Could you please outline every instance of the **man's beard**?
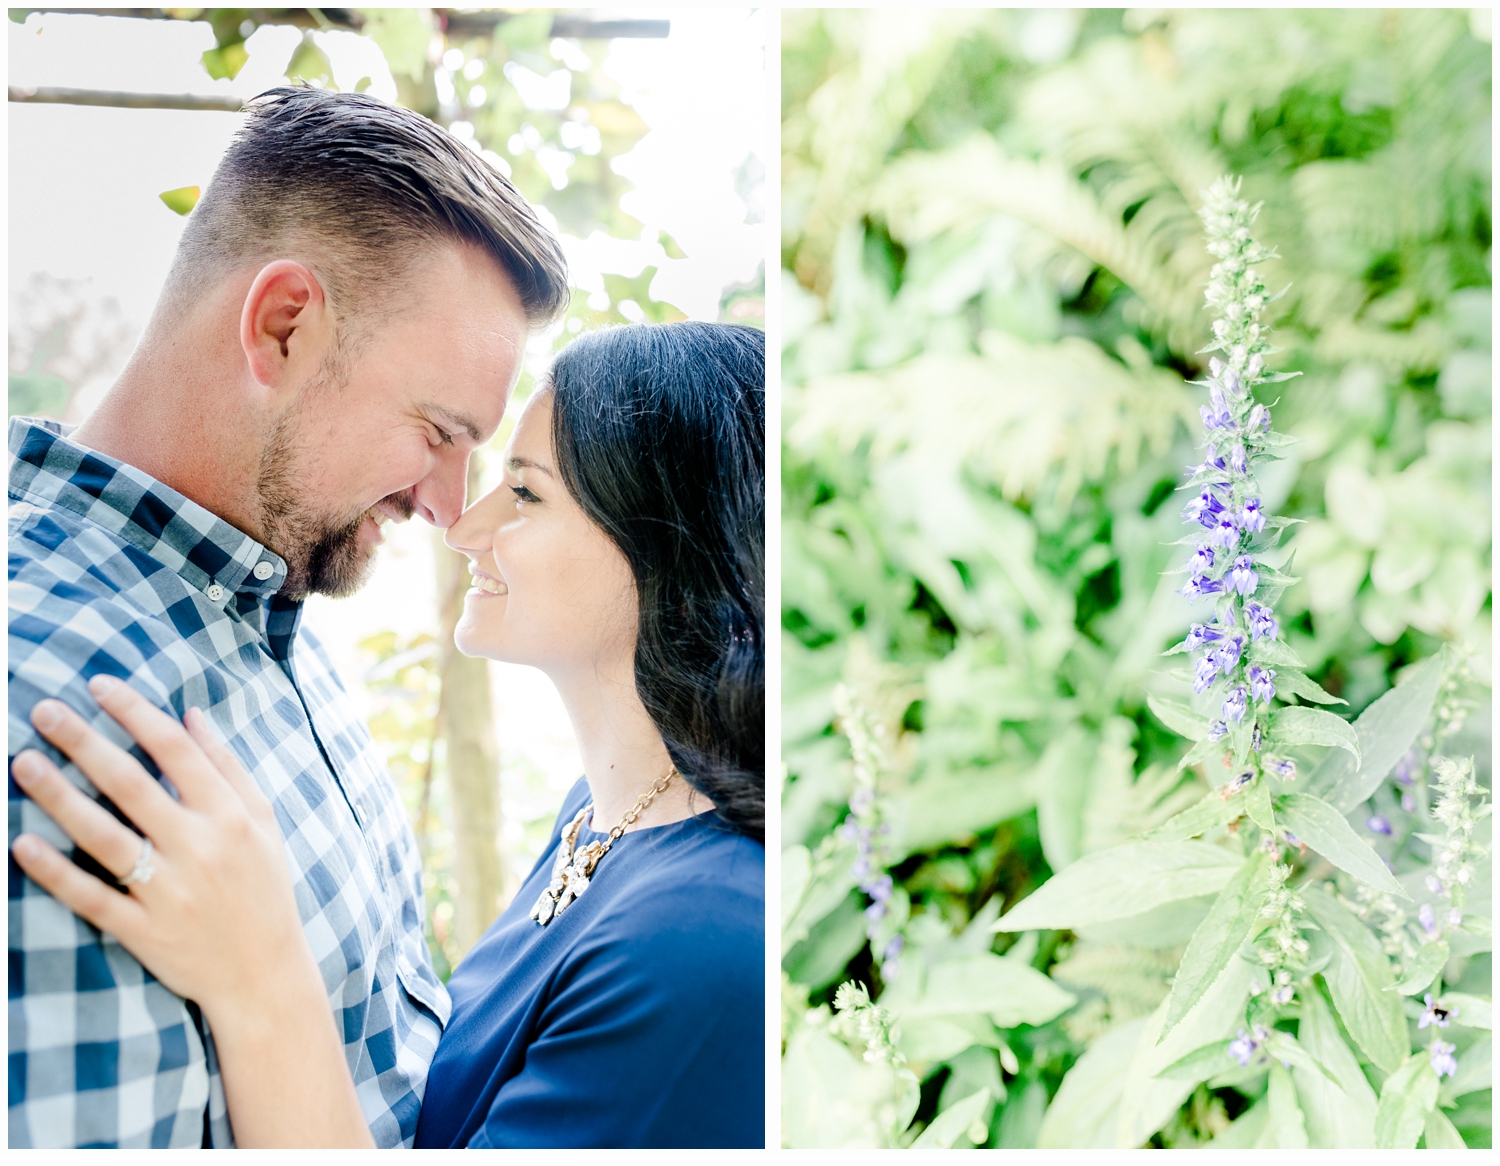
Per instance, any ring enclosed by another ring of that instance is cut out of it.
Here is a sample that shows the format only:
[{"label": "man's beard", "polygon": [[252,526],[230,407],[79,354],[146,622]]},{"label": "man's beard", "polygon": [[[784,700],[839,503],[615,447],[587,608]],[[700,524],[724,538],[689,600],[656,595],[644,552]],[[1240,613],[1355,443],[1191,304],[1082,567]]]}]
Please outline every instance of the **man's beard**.
[{"label": "man's beard", "polygon": [[[301,456],[295,402],[275,423],[260,458],[257,490],[266,545],[285,560],[288,572],[280,593],[296,600],[313,593],[336,597],[350,596],[364,584],[373,568],[374,554],[360,547],[360,532],[368,510],[346,517],[332,517],[314,508],[298,469],[306,462]],[[388,510],[402,519],[411,517],[415,503],[411,490],[381,500]]]}]

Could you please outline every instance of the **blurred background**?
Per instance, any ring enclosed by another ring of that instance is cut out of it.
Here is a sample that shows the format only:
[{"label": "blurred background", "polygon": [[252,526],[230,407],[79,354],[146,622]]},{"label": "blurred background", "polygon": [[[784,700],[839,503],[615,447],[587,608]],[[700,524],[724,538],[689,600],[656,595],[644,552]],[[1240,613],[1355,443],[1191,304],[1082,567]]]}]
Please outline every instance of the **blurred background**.
[{"label": "blurred background", "polygon": [[[1092,1145],[1099,1114],[1048,1110],[1063,1075],[1100,1036],[1162,1003],[1190,932],[992,935],[992,922],[1062,866],[1159,823],[1208,792],[1202,769],[1175,770],[1185,746],[1144,705],[1191,613],[1175,590],[1183,469],[1199,460],[1196,379],[1209,335],[1199,194],[1223,173],[1244,175],[1243,197],[1264,203],[1255,236],[1284,257],[1269,267],[1278,368],[1303,370],[1275,402],[1277,428],[1299,439],[1288,460],[1261,474],[1268,510],[1305,520],[1291,541],[1299,583],[1277,605],[1285,638],[1352,717],[1387,690],[1401,669],[1449,644],[1469,651],[1471,713],[1463,742],[1488,786],[1491,590],[1491,16],[1489,10],[788,10],[782,13],[783,562],[784,1138],[789,1146],[885,1145],[901,1088],[887,1065],[860,1057],[873,1037],[829,1010],[837,985],[853,978],[890,1006],[921,1095],[907,1139],[981,1086],[996,1100],[941,1136],[955,1146]],[[1079,1000],[1055,1021],[1026,1024],[981,984],[950,980],[951,996],[903,1019],[901,978],[977,952],[997,954],[1048,974]],[[1148,1144],[1199,1147],[1225,1132],[1244,1100],[1201,1088]],[[1448,1113],[1470,1146],[1490,1145],[1488,1069]],[[1490,954],[1482,952],[1467,974],[1488,993]],[[863,852],[848,824],[875,829]],[[893,882],[866,894],[883,868]]]},{"label": "blurred background", "polygon": [[[9,413],[81,421],[120,371],[154,305],[196,190],[205,187],[238,122],[241,101],[289,79],[396,101],[435,120],[512,181],[562,235],[575,289],[566,321],[533,340],[507,423],[471,464],[470,499],[493,487],[515,414],[549,355],[580,331],[623,321],[726,320],[764,326],[765,20],[752,9],[376,9],[209,9],[9,10]],[[424,853],[431,946],[443,977],[505,905],[544,844],[562,796],[582,773],[569,725],[550,681],[533,669],[465,659],[451,649],[451,634],[468,580],[462,559],[442,547],[440,533],[416,523],[390,528],[372,581],[353,599],[310,599],[305,619],[326,641],[406,797]]]}]

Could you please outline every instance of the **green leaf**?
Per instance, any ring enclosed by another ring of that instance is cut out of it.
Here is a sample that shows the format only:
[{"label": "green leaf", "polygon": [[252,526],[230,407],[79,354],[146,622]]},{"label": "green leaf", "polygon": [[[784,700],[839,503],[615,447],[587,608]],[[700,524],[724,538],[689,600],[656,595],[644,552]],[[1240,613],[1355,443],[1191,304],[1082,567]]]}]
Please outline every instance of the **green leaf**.
[{"label": "green leaf", "polygon": [[1290,1068],[1299,1068],[1306,1071],[1315,1072],[1331,1083],[1338,1084],[1330,1070],[1308,1051],[1301,1046],[1296,1038],[1278,1029],[1271,1029],[1264,1047],[1272,1057]]},{"label": "green leaf", "polygon": [[1401,683],[1371,704],[1353,724],[1359,743],[1360,761],[1338,752],[1323,758],[1309,779],[1308,790],[1346,813],[1369,797],[1416,740],[1431,713],[1443,670],[1443,658],[1441,653],[1404,672]]},{"label": "green leaf", "polygon": [[1140,1017],[1113,1027],[1092,1043],[1064,1076],[1058,1090],[1044,1116],[1034,1145],[1040,1149],[1114,1148],[1121,1098],[1142,1033],[1149,1022],[1149,1017]]},{"label": "green leaf", "polygon": [[1169,819],[1161,825],[1139,836],[1140,841],[1174,841],[1191,839],[1238,816],[1243,795],[1237,794],[1226,800],[1216,792],[1210,792],[1203,799]]},{"label": "green leaf", "polygon": [[881,998],[904,1018],[967,1014],[987,1014],[996,1026],[1005,1030],[1021,1024],[1042,1025],[1074,1005],[1077,998],[1028,965],[986,952],[940,962],[930,969],[920,997],[902,1007],[903,996]]},{"label": "green leaf", "polygon": [[1223,888],[1243,862],[1230,851],[1201,842],[1131,842],[1086,855],[1055,876],[998,921],[992,930],[1009,931],[1067,928],[1137,915],[1162,903],[1197,897]]},{"label": "green leaf", "polygon": [[1310,1145],[1319,1148],[1374,1148],[1373,1125],[1377,1099],[1340,1030],[1331,1008],[1316,984],[1310,984],[1298,994],[1301,1013],[1297,1042],[1336,1080],[1331,1083],[1325,1075],[1294,1064],[1292,1072],[1305,1118]]},{"label": "green leaf", "polygon": [[1185,703],[1153,695],[1147,695],[1147,705],[1162,723],[1180,735],[1194,741],[1202,739],[1207,731],[1208,721],[1198,715]]},{"label": "green leaf", "polygon": [[1223,1071],[1230,1062],[1228,1048],[1231,1040],[1222,1040],[1201,1047],[1192,1051],[1157,1073],[1157,1077],[1187,1081],[1194,1083],[1207,1080]]},{"label": "green leaf", "polygon": [[1439,1079],[1431,1066],[1426,1051],[1418,1051],[1406,1059],[1387,1080],[1382,1088],[1375,1120],[1375,1139],[1377,1149],[1414,1149],[1437,1102]]},{"label": "green leaf", "polygon": [[1431,1150],[1465,1150],[1469,1148],[1453,1124],[1441,1110],[1434,1106],[1424,1125],[1426,1149]]},{"label": "green leaf", "polygon": [[373,40],[382,53],[393,75],[404,75],[415,81],[421,81],[426,67],[428,48],[433,36],[433,28],[423,13],[430,10],[407,8],[365,8],[357,10],[366,18],[362,32]]},{"label": "green leaf", "polygon": [[285,75],[289,80],[320,81],[324,84],[331,87],[333,79],[333,73],[331,63],[326,55],[318,46],[309,31],[294,51],[285,71]]},{"label": "green leaf", "polygon": [[1350,752],[1357,762],[1360,756],[1358,738],[1352,725],[1336,715],[1320,709],[1292,706],[1272,712],[1270,733],[1277,741],[1286,744],[1308,744],[1339,747]]},{"label": "green leaf", "polygon": [[949,1149],[982,1115],[990,1100],[989,1089],[982,1088],[976,1092],[952,1105],[937,1116],[911,1145],[910,1149]]},{"label": "green leaf", "polygon": [[1444,1004],[1449,1008],[1452,1022],[1462,1027],[1488,1030],[1492,1030],[1492,1004],[1490,1000],[1468,994],[1453,992],[1444,992],[1441,998]]},{"label": "green leaf", "polygon": [[1164,1038],[1210,988],[1251,935],[1266,894],[1265,872],[1266,856],[1258,850],[1253,857],[1245,861],[1223,889],[1207,916],[1190,941],[1174,981],[1159,1041]]},{"label": "green leaf", "polygon": [[1303,672],[1295,668],[1289,667],[1278,671],[1275,681],[1278,694],[1285,695],[1294,695],[1317,704],[1342,704],[1347,705],[1347,701],[1331,695]]},{"label": "green leaf", "polygon": [[195,185],[165,191],[158,196],[166,206],[179,215],[186,216],[193,210],[201,194],[201,188]]},{"label": "green leaf", "polygon": [[1302,1110],[1298,1103],[1296,1089],[1290,1072],[1279,1063],[1273,1063],[1270,1067],[1268,1094],[1270,1109],[1270,1124],[1275,1134],[1279,1148],[1286,1149],[1307,1149],[1309,1144]]},{"label": "green leaf", "polygon": [[1251,661],[1271,666],[1304,669],[1306,666],[1293,650],[1281,640],[1270,639],[1256,642],[1249,647],[1248,656]]},{"label": "green leaf", "polygon": [[1268,782],[1262,778],[1252,782],[1245,790],[1245,810],[1253,822],[1262,829],[1269,832],[1274,828],[1274,818]]},{"label": "green leaf", "polygon": [[1321,930],[1315,936],[1320,946],[1325,946],[1330,961],[1322,973],[1339,1016],[1346,1030],[1370,1061],[1390,1073],[1401,1065],[1409,1050],[1408,1030],[1399,995],[1384,990],[1394,982],[1390,962],[1365,924],[1320,888],[1310,887],[1302,891],[1303,904]]},{"label": "green leaf", "polygon": [[1439,940],[1424,943],[1406,969],[1405,975],[1400,983],[1392,985],[1388,990],[1404,995],[1417,995],[1426,992],[1449,959],[1449,944],[1445,941]]},{"label": "green leaf", "polygon": [[495,27],[495,37],[514,49],[534,47],[550,39],[553,17],[551,11],[539,10],[512,15]]},{"label": "green leaf", "polygon": [[1342,814],[1320,799],[1307,794],[1289,794],[1276,798],[1277,814],[1283,826],[1298,836],[1300,840],[1338,867],[1371,886],[1406,899],[1411,898],[1374,851],[1355,831]]},{"label": "green leaf", "polygon": [[205,51],[200,59],[203,66],[211,78],[233,80],[248,60],[248,52],[243,42],[235,42],[223,46]]},{"label": "green leaf", "polygon": [[1226,746],[1224,742],[1214,742],[1204,737],[1179,761],[1178,767],[1179,771],[1211,756],[1224,752]]}]

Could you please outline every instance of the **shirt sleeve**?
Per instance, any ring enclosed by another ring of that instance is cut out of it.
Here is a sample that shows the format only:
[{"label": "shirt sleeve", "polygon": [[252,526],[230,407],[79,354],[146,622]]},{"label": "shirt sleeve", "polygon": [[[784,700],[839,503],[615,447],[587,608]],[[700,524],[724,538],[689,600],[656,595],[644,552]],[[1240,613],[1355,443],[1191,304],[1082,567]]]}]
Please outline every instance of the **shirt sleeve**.
[{"label": "shirt sleeve", "polygon": [[614,1147],[759,1148],[764,1146],[765,1027],[763,902],[748,895],[726,902],[720,895],[694,897],[689,890],[662,895],[644,892],[634,900],[650,909],[601,927],[586,950],[562,968],[520,1072],[502,1085],[470,1147]]},{"label": "shirt sleeve", "polygon": [[[11,857],[8,870],[9,1006],[9,1146],[14,1147],[192,1147],[229,1141],[227,1115],[210,1041],[196,1009],[164,987],[112,938],[81,920],[22,874]],[[29,726],[29,709],[44,697],[58,697],[82,712],[98,712],[100,729],[119,744],[133,743],[87,694],[86,680],[99,672],[128,677],[147,662],[137,643],[147,634],[140,625],[116,626],[89,605],[41,602],[18,614],[13,581],[9,626],[8,756],[35,747],[60,764],[69,778],[97,798],[95,787]],[[11,843],[22,832],[37,834],[67,854],[73,844],[56,824],[20,791],[12,779],[8,781],[8,835]],[[170,704],[170,695],[160,690],[146,693],[158,705]],[[77,861],[97,874],[105,873],[79,851]]]}]

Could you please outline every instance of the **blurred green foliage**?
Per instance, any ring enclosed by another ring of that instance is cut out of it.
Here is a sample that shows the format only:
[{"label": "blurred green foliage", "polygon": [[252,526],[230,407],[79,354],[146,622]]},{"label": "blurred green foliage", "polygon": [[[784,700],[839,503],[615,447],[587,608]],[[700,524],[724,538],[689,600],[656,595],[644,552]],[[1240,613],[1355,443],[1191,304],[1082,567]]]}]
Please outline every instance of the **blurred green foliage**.
[{"label": "blurred green foliage", "polygon": [[[992,935],[993,920],[1065,866],[1158,825],[1225,779],[1201,765],[1177,771],[1184,742],[1145,708],[1146,691],[1171,687],[1160,653],[1185,632],[1191,610],[1174,590],[1182,469],[1199,459],[1196,379],[1209,332],[1198,194],[1223,173],[1244,174],[1244,196],[1265,203],[1256,236],[1277,248],[1274,366],[1304,371],[1275,403],[1277,428],[1300,439],[1287,460],[1261,475],[1268,510],[1306,520],[1291,541],[1300,582],[1277,604],[1286,641],[1355,715],[1388,689],[1401,669],[1450,645],[1474,650],[1467,699],[1483,700],[1490,672],[1490,52],[1487,14],[1456,11],[1132,10],[821,10],[783,13],[783,679],[785,991],[784,1140],[794,1146],[902,1144],[982,1087],[993,1100],[952,1144],[996,1146],[1098,1144],[1276,1144],[1266,1078],[1192,1086],[1186,1101],[1118,1092],[1142,1024],[1162,1002],[1208,897],[1118,927]],[[831,696],[841,681],[877,708],[893,684],[920,686],[889,722],[891,764],[881,779],[894,888],[888,922],[907,943],[892,984],[869,945],[850,844],[837,833],[854,782]],[[903,1056],[923,1082],[914,1108],[891,1114],[901,1090],[888,1065],[863,1062],[829,1009],[838,983],[859,979],[893,1015]],[[1488,1084],[1469,1082],[1441,1102],[1469,1146],[1489,1145]],[[1005,962],[1048,974],[1075,1002],[1017,987],[1005,1025],[987,997]],[[1471,951],[1449,966],[1446,982],[1488,995],[1489,952]],[[1472,714],[1462,742],[1489,785],[1488,708]],[[1105,1077],[1058,1086],[1086,1049]]]}]

